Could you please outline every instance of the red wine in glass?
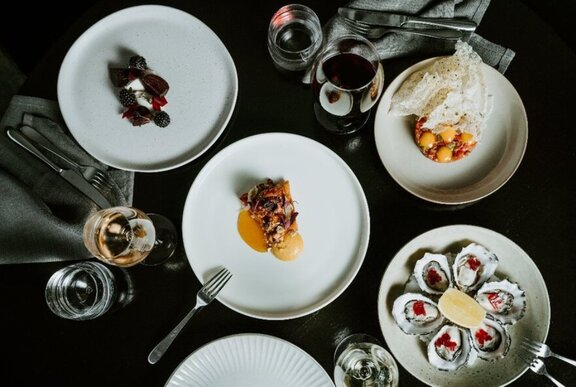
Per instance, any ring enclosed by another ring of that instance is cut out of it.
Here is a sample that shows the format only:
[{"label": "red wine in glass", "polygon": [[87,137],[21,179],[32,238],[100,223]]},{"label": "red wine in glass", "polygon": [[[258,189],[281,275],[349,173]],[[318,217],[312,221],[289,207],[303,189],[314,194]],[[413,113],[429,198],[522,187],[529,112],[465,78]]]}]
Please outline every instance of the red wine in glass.
[{"label": "red wine in glass", "polygon": [[[351,133],[361,128],[369,118],[371,108],[376,102],[382,92],[383,84],[383,70],[377,54],[365,49],[353,51],[345,48],[352,46],[347,44],[330,51],[330,43],[327,48],[317,61],[314,67],[312,77],[312,88],[315,98],[315,111],[318,121],[327,129],[336,133],[343,134]],[[372,59],[365,57],[372,55]],[[348,37],[349,40],[357,39]],[[359,40],[359,44],[365,43]]]}]

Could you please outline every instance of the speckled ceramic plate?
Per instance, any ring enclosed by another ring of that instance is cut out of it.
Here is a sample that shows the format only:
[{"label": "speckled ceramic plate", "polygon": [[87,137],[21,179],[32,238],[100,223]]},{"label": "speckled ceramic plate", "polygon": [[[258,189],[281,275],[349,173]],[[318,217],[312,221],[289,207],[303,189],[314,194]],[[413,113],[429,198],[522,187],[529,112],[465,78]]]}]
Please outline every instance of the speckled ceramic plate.
[{"label": "speckled ceramic plate", "polygon": [[[85,150],[101,162],[123,170],[146,172],[156,172],[176,168],[195,159],[205,152],[222,134],[233,112],[238,92],[238,81],[234,63],[224,44],[211,29],[194,16],[174,8],[155,5],[142,5],[121,10],[102,19],[82,34],[72,46],[63,61],[58,78],[58,99],[63,117],[72,135]],[[118,99],[118,92],[109,79],[109,67],[126,67],[129,59],[134,53],[146,57],[147,65],[170,84],[167,96],[168,103],[163,109],[172,117],[169,127],[161,128],[152,123],[134,128],[129,121],[121,118],[122,107]]]},{"label": "speckled ceramic plate", "polygon": [[[527,337],[545,342],[550,324],[550,302],[544,279],[534,262],[519,246],[501,234],[481,227],[466,225],[454,225],[434,229],[415,238],[403,247],[394,257],[386,270],[381,283],[378,300],[378,313],[380,325],[387,344],[400,365],[421,381],[432,386],[465,386],[469,387],[504,386],[519,378],[528,368],[517,355],[521,350],[519,343],[522,337]],[[477,359],[473,365],[451,372],[439,371],[428,362],[425,343],[415,336],[406,335],[397,326],[391,313],[394,300],[403,293],[405,283],[412,272],[415,262],[422,257],[425,252],[434,252],[441,253],[458,251],[471,242],[483,245],[498,256],[499,264],[495,275],[500,278],[507,278],[518,283],[525,290],[527,298],[527,308],[524,317],[509,329],[512,342],[509,353],[502,359],[492,362]]]},{"label": "speckled ceramic plate", "polygon": [[196,387],[200,386],[221,387],[295,387],[334,387],[330,377],[322,367],[308,354],[296,346],[284,340],[271,336],[259,334],[241,334],[221,338],[202,347],[194,352],[180,364],[166,383],[166,387]]},{"label": "speckled ceramic plate", "polygon": [[395,116],[388,114],[392,97],[406,78],[414,72],[430,64],[436,57],[418,63],[404,71],[388,86],[379,103],[375,119],[375,140],[378,153],[387,171],[396,182],[410,193],[425,200],[442,204],[460,204],[476,201],[491,194],[504,185],[512,176],[520,164],[527,146],[528,132],[527,116],[520,97],[510,82],[494,68],[484,64],[482,68],[488,92],[493,98],[493,109],[488,118],[487,125],[477,146],[468,156],[455,162],[442,164],[432,161],[423,155],[414,141],[414,116]]}]

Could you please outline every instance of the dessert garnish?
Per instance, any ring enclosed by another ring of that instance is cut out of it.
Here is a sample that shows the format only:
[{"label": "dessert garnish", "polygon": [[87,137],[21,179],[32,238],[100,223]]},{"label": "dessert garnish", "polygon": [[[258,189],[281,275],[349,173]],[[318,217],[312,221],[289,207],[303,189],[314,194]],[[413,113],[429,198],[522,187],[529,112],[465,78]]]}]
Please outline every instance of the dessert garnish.
[{"label": "dessert garnish", "polygon": [[268,178],[264,183],[257,184],[240,197],[243,207],[238,217],[238,231],[244,242],[257,251],[262,252],[271,251],[274,256],[281,260],[293,260],[301,254],[303,246],[303,241],[298,231],[296,220],[297,215],[291,195],[289,181],[274,182]]},{"label": "dessert garnish", "polygon": [[131,122],[133,126],[140,126],[153,121],[158,127],[165,127],[169,125],[170,121],[170,115],[161,109],[167,104],[166,95],[169,89],[168,83],[161,77],[153,72],[148,66],[144,57],[137,55],[133,55],[129,60],[129,68],[109,68],[110,78],[114,86],[121,88],[118,94],[120,103],[126,108],[122,114],[122,118],[126,118]]},{"label": "dessert garnish", "polygon": [[416,263],[412,274],[405,287],[405,292],[394,301],[392,315],[397,325],[404,333],[419,336],[427,345],[428,362],[440,370],[453,371],[464,366],[471,366],[477,358],[489,361],[501,359],[508,353],[511,343],[510,327],[524,315],[526,308],[526,295],[519,285],[506,279],[500,280],[494,274],[499,261],[496,255],[479,244],[472,243],[463,248],[458,254],[438,254],[426,253]]},{"label": "dessert garnish", "polygon": [[492,98],[488,95],[481,67],[482,59],[466,42],[457,41],[454,55],[437,59],[430,65],[410,75],[403,83],[393,96],[390,107],[390,115],[414,115],[414,139],[423,154],[430,159],[441,163],[459,160],[466,156],[475,148],[486,125],[486,121],[492,108]]}]

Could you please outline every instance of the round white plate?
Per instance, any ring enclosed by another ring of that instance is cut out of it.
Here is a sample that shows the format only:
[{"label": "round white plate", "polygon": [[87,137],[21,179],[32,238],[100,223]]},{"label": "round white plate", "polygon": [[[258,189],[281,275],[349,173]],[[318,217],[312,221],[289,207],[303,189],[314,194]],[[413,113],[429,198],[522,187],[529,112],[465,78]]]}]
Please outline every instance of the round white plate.
[{"label": "round white plate", "polygon": [[[500,386],[510,383],[519,377],[526,371],[527,367],[517,355],[521,350],[519,344],[523,336],[544,342],[548,333],[550,321],[550,302],[544,279],[534,262],[519,246],[504,236],[488,229],[467,225],[454,225],[434,229],[415,238],[403,247],[391,261],[382,279],[378,300],[378,313],[381,329],[389,348],[400,364],[415,377],[432,386]],[[427,359],[425,344],[415,336],[406,335],[397,326],[391,313],[393,301],[403,293],[404,285],[412,272],[415,263],[426,252],[455,252],[471,242],[479,243],[498,256],[499,264],[495,275],[500,278],[507,278],[518,283],[525,291],[527,298],[527,309],[523,318],[509,329],[512,342],[509,353],[501,360],[490,362],[479,359],[470,367],[463,367],[453,372],[440,371],[430,365]]]},{"label": "round white plate", "polygon": [[[238,84],[235,66],[226,48],[214,32],[196,18],[182,11],[165,6],[145,5],[125,9],[105,17],[82,34],[69,50],[62,64],[58,79],[58,99],[64,120],[73,136],[86,151],[104,163],[123,170],[146,172],[157,172],[178,167],[198,157],[211,146],[222,133],[232,114],[237,98]],[[112,85],[109,76],[109,67],[127,67],[129,57],[136,54],[146,57],[148,66],[169,83],[170,89],[166,96],[168,103],[163,109],[171,116],[169,127],[161,128],[152,123],[134,128],[129,121],[121,118],[122,107],[117,96],[119,90]]]},{"label": "round white plate", "polygon": [[167,387],[199,387],[203,386],[218,387],[292,387],[296,386],[309,387],[335,387],[330,377],[320,365],[308,354],[298,347],[284,340],[271,336],[259,334],[240,334],[222,338],[209,343],[195,351],[182,362],[171,376],[166,384]]},{"label": "round white plate", "polygon": [[[185,204],[182,225],[184,247],[191,267],[202,283],[216,267],[226,266],[234,275],[218,297],[221,302],[239,313],[262,319],[286,319],[299,317],[313,312],[328,304],[346,289],[360,268],[367,250],[369,235],[369,211],[363,190],[354,174],[342,159],[328,148],[306,137],[282,133],[271,133],[249,137],[228,146],[211,159],[200,172],[192,185]],[[299,231],[304,241],[304,248],[300,258],[287,262],[278,260],[270,253],[258,253],[243,242],[237,230],[237,217],[242,207],[239,197],[257,183],[263,182],[267,178],[289,180],[298,216]]]},{"label": "round white plate", "polygon": [[461,160],[445,164],[435,162],[425,157],[420,151],[414,140],[414,116],[394,116],[388,114],[392,97],[408,76],[428,65],[438,58],[433,58],[418,63],[401,73],[389,86],[380,100],[375,119],[375,140],[379,156],[388,172],[397,183],[409,192],[422,199],[441,204],[460,204],[478,200],[492,193],[505,184],[517,169],[523,157],[527,143],[528,129],[526,113],[520,97],[510,82],[502,74],[484,63],[482,68],[488,92],[493,98],[493,109],[488,119],[486,128],[483,132],[480,142],[470,154]]}]

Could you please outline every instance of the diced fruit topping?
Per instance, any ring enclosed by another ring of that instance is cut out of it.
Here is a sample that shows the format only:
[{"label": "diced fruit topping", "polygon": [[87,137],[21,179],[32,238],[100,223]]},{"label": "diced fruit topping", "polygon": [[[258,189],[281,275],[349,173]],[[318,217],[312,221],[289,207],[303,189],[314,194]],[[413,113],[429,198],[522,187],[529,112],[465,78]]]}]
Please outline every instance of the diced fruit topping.
[{"label": "diced fruit topping", "polygon": [[141,80],[146,90],[147,91],[154,96],[164,97],[169,90],[169,86],[167,82],[162,78],[154,74],[149,74],[142,76]]},{"label": "diced fruit topping", "polygon": [[478,259],[478,258],[474,256],[470,256],[467,261],[467,265],[469,266],[471,270],[475,271],[479,270],[477,269],[481,266],[481,262]]},{"label": "diced fruit topping", "polygon": [[442,281],[442,276],[433,268],[431,268],[427,273],[427,281],[430,285],[434,285],[439,282]]},{"label": "diced fruit topping", "polygon": [[493,339],[493,338],[489,333],[482,329],[478,329],[475,334],[475,338],[478,343],[482,346],[484,346],[484,343],[489,341]]},{"label": "diced fruit topping", "polygon": [[119,93],[119,98],[122,105],[126,107],[129,107],[138,103],[135,96],[131,89],[121,89]]},{"label": "diced fruit topping", "polygon": [[416,301],[413,305],[413,310],[414,314],[418,316],[422,315],[426,315],[426,313],[425,306],[423,301]]},{"label": "diced fruit topping", "polygon": [[447,333],[445,333],[437,339],[434,343],[434,344],[437,348],[444,347],[448,348],[451,352],[455,352],[457,344],[455,341],[452,341],[450,335]]},{"label": "diced fruit topping", "polygon": [[133,56],[129,59],[129,67],[140,70],[145,70],[148,68],[147,65],[145,58],[141,56],[137,55]]},{"label": "diced fruit topping", "polygon": [[167,112],[161,111],[154,116],[154,123],[158,126],[163,128],[164,127],[168,126],[170,123],[170,118]]}]

